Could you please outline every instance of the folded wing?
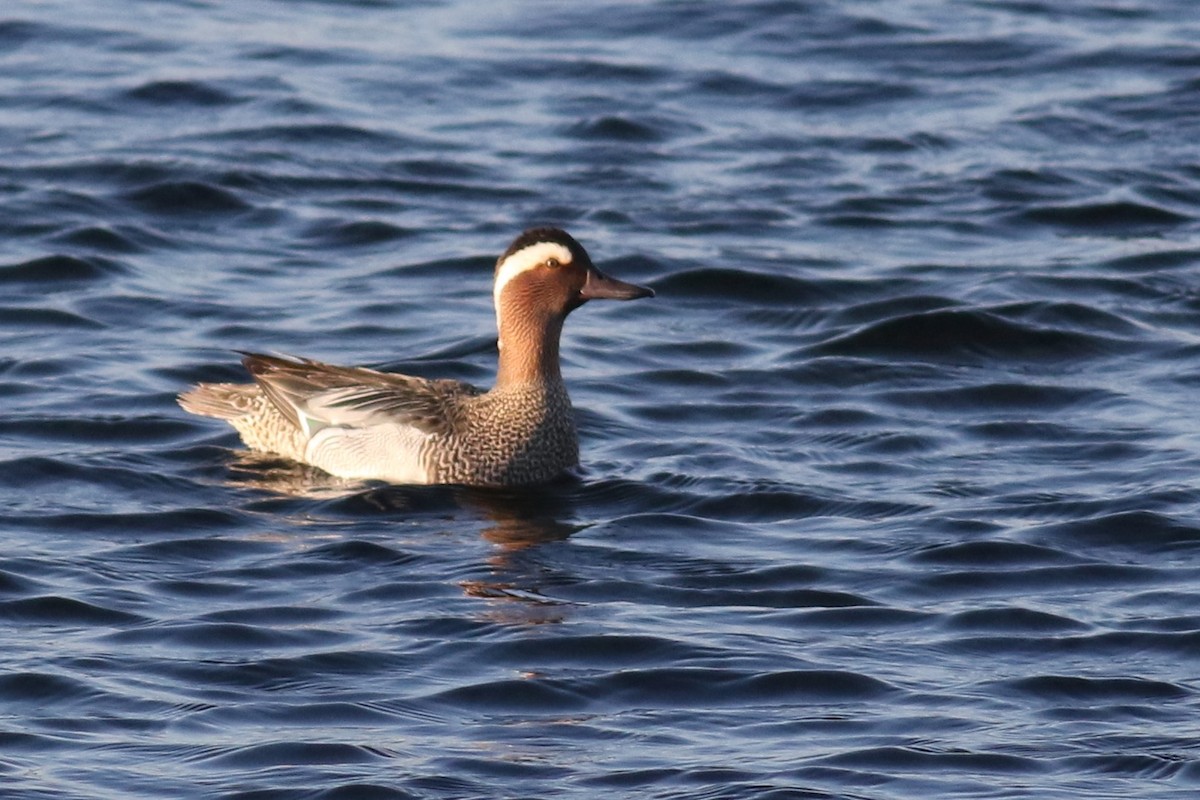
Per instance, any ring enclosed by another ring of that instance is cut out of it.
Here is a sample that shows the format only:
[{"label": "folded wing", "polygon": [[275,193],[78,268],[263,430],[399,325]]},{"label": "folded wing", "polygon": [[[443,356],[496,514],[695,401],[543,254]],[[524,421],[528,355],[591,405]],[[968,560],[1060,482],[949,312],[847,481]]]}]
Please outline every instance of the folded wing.
[{"label": "folded wing", "polygon": [[449,380],[430,380],[360,368],[338,367],[307,359],[295,359],[245,353],[243,363],[265,395],[284,417],[310,437],[327,427],[364,428],[386,425],[410,426],[427,435],[450,433],[458,417],[458,405],[464,398],[480,394],[480,390],[468,384]]}]

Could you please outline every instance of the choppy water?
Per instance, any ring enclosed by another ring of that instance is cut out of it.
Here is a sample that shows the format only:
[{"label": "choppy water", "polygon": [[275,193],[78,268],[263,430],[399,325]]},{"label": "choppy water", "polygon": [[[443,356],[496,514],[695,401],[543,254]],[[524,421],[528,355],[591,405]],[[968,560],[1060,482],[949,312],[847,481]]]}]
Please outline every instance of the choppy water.
[{"label": "choppy water", "polygon": [[[0,796],[18,798],[927,798],[1192,798],[1200,789],[1200,19],[1193,0],[1030,2],[471,3],[467,2],[8,2],[0,16]],[[241,379],[234,349],[273,350],[488,384],[496,355],[489,291],[492,259],[530,223],[566,225],[614,275],[655,286],[656,300],[585,307],[568,321],[563,364],[579,414],[585,466],[577,480],[521,494],[331,485],[312,472],[244,456],[228,428],[182,414],[172,398],[194,380]]]}]

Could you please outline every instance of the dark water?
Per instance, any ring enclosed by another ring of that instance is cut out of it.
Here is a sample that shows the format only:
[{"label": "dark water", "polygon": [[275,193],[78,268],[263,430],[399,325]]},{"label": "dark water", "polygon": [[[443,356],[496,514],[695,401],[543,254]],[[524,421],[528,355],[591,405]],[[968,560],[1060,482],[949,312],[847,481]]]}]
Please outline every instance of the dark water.
[{"label": "dark water", "polygon": [[[8,2],[0,21],[0,797],[73,798],[1193,798],[1200,789],[1200,15],[1192,0],[1071,0],[1064,2],[471,3],[467,2]],[[181,413],[172,397],[192,381],[239,379],[235,349],[273,350],[488,384],[495,360],[490,264],[517,231],[532,222],[566,225],[613,274],[655,286],[656,300],[586,307],[569,320],[563,364],[579,412],[585,465],[577,479],[520,495],[334,484],[309,471],[244,456],[228,428]]]}]

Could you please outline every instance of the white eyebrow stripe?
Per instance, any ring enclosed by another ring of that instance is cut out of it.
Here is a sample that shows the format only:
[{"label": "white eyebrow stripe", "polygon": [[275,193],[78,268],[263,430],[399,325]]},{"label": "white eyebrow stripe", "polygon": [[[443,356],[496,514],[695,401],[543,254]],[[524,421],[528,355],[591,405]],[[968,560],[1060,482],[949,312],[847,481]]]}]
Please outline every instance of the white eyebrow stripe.
[{"label": "white eyebrow stripe", "polygon": [[571,252],[566,246],[553,242],[540,242],[524,248],[511,255],[502,263],[495,277],[494,290],[494,303],[498,316],[500,311],[500,297],[505,286],[518,275],[543,263],[550,258],[554,258],[564,265],[573,262]]}]

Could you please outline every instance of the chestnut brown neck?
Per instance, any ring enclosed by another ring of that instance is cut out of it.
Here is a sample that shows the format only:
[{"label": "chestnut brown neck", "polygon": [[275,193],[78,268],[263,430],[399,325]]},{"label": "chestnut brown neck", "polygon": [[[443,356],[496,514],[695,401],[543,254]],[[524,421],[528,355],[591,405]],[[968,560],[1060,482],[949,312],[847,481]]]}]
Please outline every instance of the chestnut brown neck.
[{"label": "chestnut brown neck", "polygon": [[562,315],[546,313],[501,313],[500,318],[499,345],[499,364],[496,381],[497,388],[508,388],[520,385],[560,383],[559,344],[563,322]]}]

